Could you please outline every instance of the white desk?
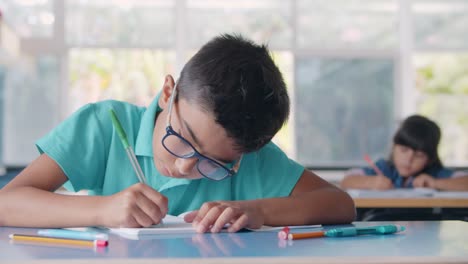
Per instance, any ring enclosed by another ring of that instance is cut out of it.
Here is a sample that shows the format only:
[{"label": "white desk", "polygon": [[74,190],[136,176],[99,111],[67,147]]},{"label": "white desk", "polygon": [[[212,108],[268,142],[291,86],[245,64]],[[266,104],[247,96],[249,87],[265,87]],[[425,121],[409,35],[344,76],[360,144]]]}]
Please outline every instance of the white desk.
[{"label": "white desk", "polygon": [[[9,241],[8,234],[13,233],[34,234],[38,229],[8,228],[0,228],[0,253],[1,263],[83,263],[87,264],[102,263],[200,263],[208,264],[229,263],[389,263],[468,263],[468,222],[456,221],[417,221],[413,222],[394,222],[408,227],[404,233],[376,236],[364,236],[341,238],[323,238],[292,241],[291,243],[282,240],[278,240],[276,232],[249,232],[229,234],[190,234],[159,237],[155,236],[150,238],[139,240],[129,240],[114,235],[110,236],[109,245],[107,249],[97,251],[87,248],[59,247],[54,246],[13,244]],[[384,222],[356,222],[355,226],[365,226],[386,223]]]}]

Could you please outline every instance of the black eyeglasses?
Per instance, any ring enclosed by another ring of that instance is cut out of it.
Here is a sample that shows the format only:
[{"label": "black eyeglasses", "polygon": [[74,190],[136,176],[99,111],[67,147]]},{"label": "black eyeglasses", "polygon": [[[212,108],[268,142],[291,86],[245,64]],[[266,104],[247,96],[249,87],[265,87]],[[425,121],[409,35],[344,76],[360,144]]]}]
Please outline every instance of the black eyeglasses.
[{"label": "black eyeglasses", "polygon": [[234,175],[238,171],[242,157],[235,162],[224,165],[217,161],[201,154],[194,148],[192,144],[174,130],[170,124],[172,109],[175,96],[176,98],[177,89],[176,91],[177,85],[176,85],[170,99],[168,110],[169,111],[167,119],[166,134],[162,139],[162,144],[167,151],[176,157],[185,159],[194,158],[198,159],[196,164],[198,172],[203,176],[209,179],[218,181]]}]

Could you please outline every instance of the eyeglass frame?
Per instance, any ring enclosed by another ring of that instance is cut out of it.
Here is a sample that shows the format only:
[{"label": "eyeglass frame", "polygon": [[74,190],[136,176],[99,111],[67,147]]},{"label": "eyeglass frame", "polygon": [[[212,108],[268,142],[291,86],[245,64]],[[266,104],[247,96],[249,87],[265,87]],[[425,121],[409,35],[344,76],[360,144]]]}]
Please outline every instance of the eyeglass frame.
[{"label": "eyeglass frame", "polygon": [[[176,157],[186,159],[197,158],[196,166],[199,173],[204,177],[208,179],[216,181],[220,181],[233,176],[238,172],[243,155],[240,157],[231,169],[228,168],[219,162],[202,154],[186,139],[174,130],[171,125],[171,120],[172,110],[175,98],[177,95],[177,84],[175,84],[170,99],[168,109],[168,113],[166,123],[166,135],[162,138],[161,143],[166,150],[171,154]],[[178,155],[171,151],[164,143],[165,139],[170,136],[175,136],[177,137],[193,149],[193,153],[189,156],[184,156]],[[226,170],[226,175],[218,179],[210,177],[206,175],[200,170],[199,165],[201,160],[207,160],[217,165],[222,169]]]}]

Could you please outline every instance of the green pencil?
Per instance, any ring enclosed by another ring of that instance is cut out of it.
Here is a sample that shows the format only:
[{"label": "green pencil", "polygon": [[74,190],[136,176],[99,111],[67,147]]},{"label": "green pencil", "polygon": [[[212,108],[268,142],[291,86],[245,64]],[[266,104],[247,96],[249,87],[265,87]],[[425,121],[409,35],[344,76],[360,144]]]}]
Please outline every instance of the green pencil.
[{"label": "green pencil", "polygon": [[110,109],[110,113],[113,125],[117,131],[117,133],[123,145],[129,159],[138,178],[140,182],[146,184],[146,179],[139,164],[133,149],[129,143],[128,144],[127,136],[121,125],[121,124],[116,114],[113,109]]}]

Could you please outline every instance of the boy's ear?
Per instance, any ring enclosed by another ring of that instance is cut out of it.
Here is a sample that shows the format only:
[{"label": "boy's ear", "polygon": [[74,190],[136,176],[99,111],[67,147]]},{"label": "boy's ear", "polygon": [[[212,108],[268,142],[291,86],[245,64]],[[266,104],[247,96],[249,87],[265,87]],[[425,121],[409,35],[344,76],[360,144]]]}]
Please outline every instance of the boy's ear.
[{"label": "boy's ear", "polygon": [[175,86],[175,82],[172,76],[170,75],[166,75],[163,87],[161,93],[161,95],[158,102],[159,106],[161,109],[165,109],[168,104],[169,104],[169,100],[171,96]]}]

